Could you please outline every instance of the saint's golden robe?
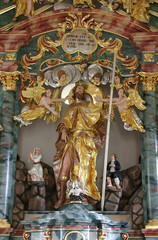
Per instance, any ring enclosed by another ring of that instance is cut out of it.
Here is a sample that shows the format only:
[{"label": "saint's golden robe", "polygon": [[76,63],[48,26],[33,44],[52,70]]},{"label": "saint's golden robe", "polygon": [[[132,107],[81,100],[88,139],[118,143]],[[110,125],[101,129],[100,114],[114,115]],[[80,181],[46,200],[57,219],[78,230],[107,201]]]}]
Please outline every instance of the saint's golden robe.
[{"label": "saint's golden robe", "polygon": [[[59,191],[60,172],[61,174],[62,168],[67,167],[63,165],[63,160],[66,153],[69,148],[70,152],[71,158],[72,163],[69,177],[72,181],[76,179],[84,182],[85,188],[85,195],[89,196],[93,199],[99,201],[100,199],[100,193],[96,185],[96,180],[97,174],[95,168],[96,168],[96,164],[97,150],[103,146],[105,139],[105,131],[104,122],[100,120],[101,118],[101,109],[97,107],[91,103],[87,101],[78,101],[80,102],[75,102],[69,106],[65,116],[59,125],[57,130],[59,134],[58,139],[56,143],[57,152],[54,158],[53,168],[54,170],[57,186],[57,190]],[[61,130],[66,127],[69,138],[66,144],[61,139]]]}]

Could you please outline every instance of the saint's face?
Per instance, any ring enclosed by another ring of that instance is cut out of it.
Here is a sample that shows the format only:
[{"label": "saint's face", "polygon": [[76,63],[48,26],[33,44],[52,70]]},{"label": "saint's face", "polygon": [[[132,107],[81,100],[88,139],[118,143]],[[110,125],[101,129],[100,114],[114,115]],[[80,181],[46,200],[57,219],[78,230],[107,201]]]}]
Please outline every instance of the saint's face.
[{"label": "saint's face", "polygon": [[75,93],[83,94],[84,92],[84,87],[82,86],[78,86],[76,89]]},{"label": "saint's face", "polygon": [[82,100],[84,97],[84,93],[85,91],[83,86],[79,86],[76,88],[75,95],[76,99]]}]

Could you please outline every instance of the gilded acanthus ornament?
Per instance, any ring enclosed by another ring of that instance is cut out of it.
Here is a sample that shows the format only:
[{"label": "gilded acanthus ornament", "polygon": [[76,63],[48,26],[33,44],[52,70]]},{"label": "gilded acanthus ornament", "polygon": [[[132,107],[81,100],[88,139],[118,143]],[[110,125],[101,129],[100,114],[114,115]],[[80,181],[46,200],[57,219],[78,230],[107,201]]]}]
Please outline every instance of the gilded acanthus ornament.
[{"label": "gilded acanthus ornament", "polygon": [[158,81],[158,72],[148,73],[150,72],[139,72],[140,77],[141,75],[141,80],[143,88],[143,91],[154,91],[155,93],[156,89],[156,84]]},{"label": "gilded acanthus ornament", "polygon": [[[105,31],[103,28],[103,23],[100,23],[91,18],[90,14],[85,15],[81,12],[76,12],[75,14],[69,13],[67,17],[63,21],[58,24],[57,33],[55,34],[59,37],[58,40],[54,40],[51,38],[43,35],[38,38],[37,45],[37,53],[33,55],[31,52],[28,56],[26,54],[22,56],[21,63],[22,67],[28,72],[31,67],[31,65],[35,65],[38,61],[44,57],[47,52],[51,51],[53,54],[52,59],[48,59],[43,61],[39,69],[48,69],[52,66],[58,65],[65,61],[65,60],[57,58],[56,59],[53,57],[59,53],[59,46],[61,46],[64,52],[66,57],[69,62],[80,62],[83,58],[89,60],[94,52],[97,51],[97,55],[101,57],[101,56],[107,52],[113,53],[117,51],[117,60],[120,60],[125,68],[130,71],[130,74],[133,74],[138,65],[138,59],[136,55],[131,56],[133,57],[126,56],[122,53],[123,43],[120,38],[111,39],[113,38],[104,38],[103,35]],[[109,59],[104,57],[103,55],[103,59],[98,59],[97,62],[100,66],[108,67],[111,63]],[[117,63],[116,66],[117,69]]]},{"label": "gilded acanthus ornament", "polygon": [[20,72],[18,71],[12,72],[8,72],[0,71],[0,82],[4,83],[3,84],[3,91],[7,91],[8,90],[12,91],[16,91],[17,87],[16,89],[16,83],[19,79],[19,76]]},{"label": "gilded acanthus ornament", "polygon": [[154,62],[154,54],[152,53],[144,53],[144,62]]},{"label": "gilded acanthus ornament", "polygon": [[138,20],[144,22],[149,22],[149,10],[150,4],[155,2],[158,3],[158,0],[119,0],[120,3],[123,3],[123,6],[127,13],[128,13],[136,20]]}]

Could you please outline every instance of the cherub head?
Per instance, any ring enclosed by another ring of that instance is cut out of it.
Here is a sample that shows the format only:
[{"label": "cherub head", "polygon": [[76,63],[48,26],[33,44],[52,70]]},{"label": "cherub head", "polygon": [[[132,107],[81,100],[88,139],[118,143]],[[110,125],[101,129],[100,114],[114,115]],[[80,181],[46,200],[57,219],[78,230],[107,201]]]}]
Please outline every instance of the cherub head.
[{"label": "cherub head", "polygon": [[80,68],[84,70],[88,65],[88,63],[86,59],[85,59],[81,61],[80,64]]},{"label": "cherub head", "polygon": [[64,70],[59,70],[57,74],[58,76],[58,84],[61,86],[63,86],[67,83],[68,79],[68,78]]},{"label": "cherub head", "polygon": [[42,81],[44,78],[44,73],[42,71],[38,71],[36,75],[36,78],[38,83]]},{"label": "cherub head", "polygon": [[103,75],[102,74],[98,72],[98,73],[95,74],[91,80],[95,85],[100,85]]}]

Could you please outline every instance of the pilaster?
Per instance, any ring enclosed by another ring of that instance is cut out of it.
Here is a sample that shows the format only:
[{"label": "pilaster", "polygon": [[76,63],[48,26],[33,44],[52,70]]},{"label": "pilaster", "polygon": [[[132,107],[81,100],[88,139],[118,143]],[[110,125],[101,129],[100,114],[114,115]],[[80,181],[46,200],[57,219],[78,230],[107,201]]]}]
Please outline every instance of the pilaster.
[{"label": "pilaster", "polygon": [[18,127],[14,124],[13,117],[19,110],[18,101],[18,97],[20,86],[19,77],[18,66],[17,53],[20,47],[25,45],[29,41],[29,36],[26,31],[13,31],[9,32],[0,32],[0,101],[1,99],[0,108],[0,124],[2,125],[3,129],[0,134],[0,227],[7,228],[11,227],[12,217],[12,210],[14,202],[14,186],[15,178],[14,178],[16,166],[17,144],[17,139]]}]

